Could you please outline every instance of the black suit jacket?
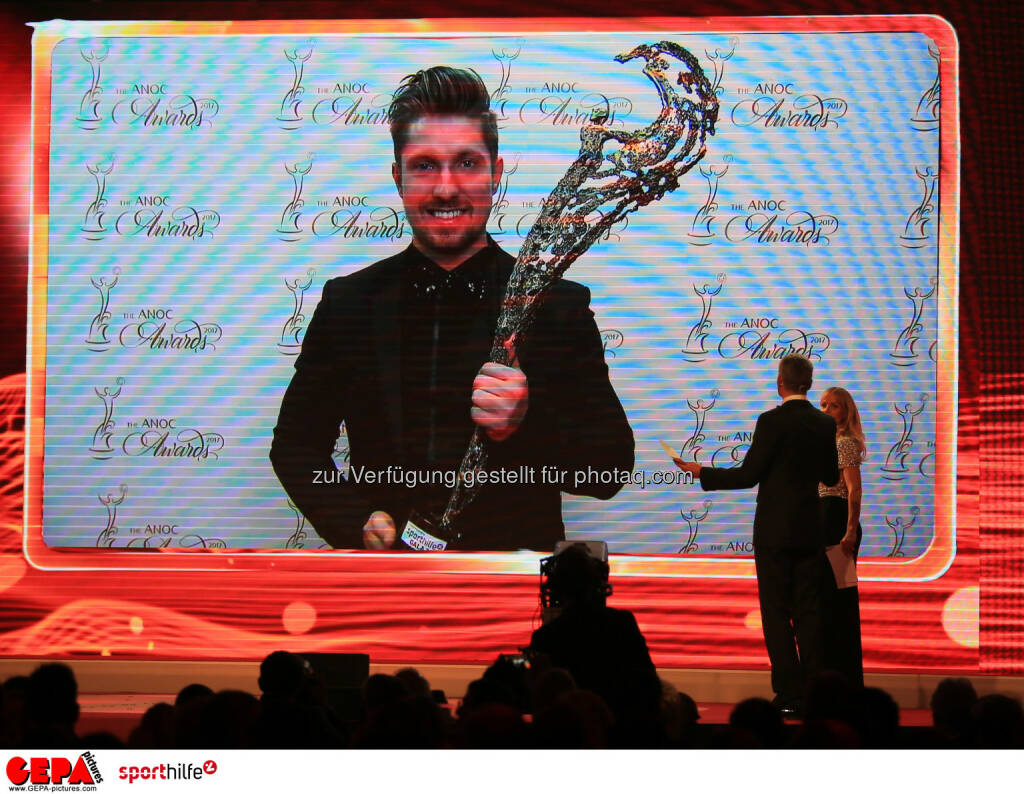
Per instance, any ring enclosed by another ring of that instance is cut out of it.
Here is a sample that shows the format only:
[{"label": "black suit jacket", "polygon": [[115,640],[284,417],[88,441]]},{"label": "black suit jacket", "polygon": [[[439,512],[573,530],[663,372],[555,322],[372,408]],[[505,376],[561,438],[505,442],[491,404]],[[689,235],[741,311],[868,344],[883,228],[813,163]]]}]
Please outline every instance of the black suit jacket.
[{"label": "black suit jacket", "polygon": [[743,489],[759,485],[752,540],[756,546],[782,548],[808,548],[822,545],[818,498],[818,483],[834,484],[839,478],[835,422],[831,417],[817,409],[806,400],[793,399],[759,416],[749,449],[742,464],[734,469],[701,468],[700,480],[703,490]]},{"label": "black suit jacket", "polygon": [[[362,549],[362,527],[373,510],[387,511],[400,531],[411,509],[409,489],[400,484],[355,482],[353,477],[331,485],[313,483],[315,472],[324,471],[334,480],[337,470],[331,456],[343,420],[349,440],[351,470],[386,472],[391,465],[414,469],[419,465],[403,447],[403,411],[401,391],[401,272],[407,256],[404,252],[355,273],[328,281],[305,335],[292,380],[283,400],[270,455],[274,469],[291,499],[330,546]],[[564,536],[560,490],[610,499],[621,488],[621,484],[593,482],[573,487],[575,470],[632,470],[634,459],[633,433],[608,377],[602,342],[589,307],[589,290],[565,279],[552,287],[524,341],[518,347],[519,365],[528,378],[529,406],[520,428],[504,442],[490,443],[489,469],[519,470],[523,465],[534,472],[535,484],[485,485],[458,519],[461,549],[549,549]],[[478,367],[487,361],[498,309],[515,260],[493,244],[495,284],[474,334],[481,339]],[[563,487],[541,483],[541,468],[548,465],[567,473]],[[474,426],[467,420],[466,444]]]}]

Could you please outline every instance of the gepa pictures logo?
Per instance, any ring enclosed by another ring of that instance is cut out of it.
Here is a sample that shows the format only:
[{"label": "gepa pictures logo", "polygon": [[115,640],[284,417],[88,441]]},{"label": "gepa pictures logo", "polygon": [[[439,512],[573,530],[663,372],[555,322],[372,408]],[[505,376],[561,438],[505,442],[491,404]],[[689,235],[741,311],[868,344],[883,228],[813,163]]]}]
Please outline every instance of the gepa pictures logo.
[{"label": "gepa pictures logo", "polygon": [[7,777],[14,786],[26,787],[31,791],[34,787],[55,784],[66,786],[71,790],[95,790],[95,784],[103,780],[93,754],[86,751],[73,760],[66,756],[45,756],[25,758],[20,756],[10,758],[6,766]]}]

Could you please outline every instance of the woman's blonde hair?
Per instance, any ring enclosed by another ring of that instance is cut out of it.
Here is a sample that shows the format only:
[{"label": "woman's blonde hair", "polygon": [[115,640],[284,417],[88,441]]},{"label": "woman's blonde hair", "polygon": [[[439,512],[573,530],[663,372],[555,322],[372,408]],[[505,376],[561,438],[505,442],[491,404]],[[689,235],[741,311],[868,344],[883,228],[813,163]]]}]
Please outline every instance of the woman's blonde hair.
[{"label": "woman's blonde hair", "polygon": [[822,395],[822,400],[829,396],[833,396],[844,406],[846,417],[845,421],[837,426],[837,436],[844,436],[852,438],[857,445],[861,459],[866,458],[866,442],[858,409],[854,400],[849,392],[841,387],[834,386],[826,389]]}]

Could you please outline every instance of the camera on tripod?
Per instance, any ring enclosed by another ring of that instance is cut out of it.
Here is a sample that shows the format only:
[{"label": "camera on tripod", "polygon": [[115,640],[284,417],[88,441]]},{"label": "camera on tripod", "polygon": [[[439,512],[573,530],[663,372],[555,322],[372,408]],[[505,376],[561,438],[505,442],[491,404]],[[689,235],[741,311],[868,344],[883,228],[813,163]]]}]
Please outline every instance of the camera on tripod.
[{"label": "camera on tripod", "polygon": [[586,604],[603,607],[612,590],[608,580],[609,572],[607,544],[602,541],[559,541],[551,556],[543,558],[540,563],[540,597],[542,608],[542,623],[546,624],[557,617],[566,606]]}]

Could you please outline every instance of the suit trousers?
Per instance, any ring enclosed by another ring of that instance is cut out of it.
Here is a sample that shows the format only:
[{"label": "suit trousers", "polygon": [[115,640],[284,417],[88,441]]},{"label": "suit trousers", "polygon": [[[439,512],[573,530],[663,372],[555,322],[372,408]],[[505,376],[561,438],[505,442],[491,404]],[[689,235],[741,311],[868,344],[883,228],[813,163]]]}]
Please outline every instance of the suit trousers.
[{"label": "suit trousers", "polygon": [[822,548],[783,548],[755,545],[755,560],[763,633],[771,665],[772,689],[781,701],[796,701],[802,698],[806,680],[824,669],[824,631],[822,611],[822,565],[826,564]]}]

